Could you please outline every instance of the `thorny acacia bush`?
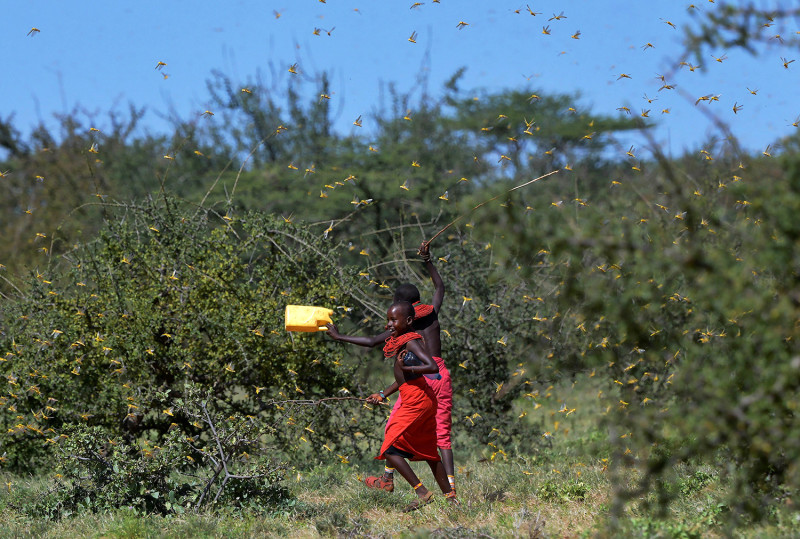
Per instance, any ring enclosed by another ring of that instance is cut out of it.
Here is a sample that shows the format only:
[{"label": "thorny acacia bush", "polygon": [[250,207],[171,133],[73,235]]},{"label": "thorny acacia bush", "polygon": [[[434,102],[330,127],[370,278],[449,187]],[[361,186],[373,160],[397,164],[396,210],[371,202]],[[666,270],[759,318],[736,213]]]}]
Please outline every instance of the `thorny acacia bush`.
[{"label": "thorny acacia bush", "polygon": [[187,382],[208,390],[221,408],[286,428],[273,431],[270,441],[277,449],[299,453],[323,440],[347,455],[358,449],[352,432],[361,428],[348,411],[359,406],[322,406],[304,414],[272,402],[347,396],[351,390],[352,368],[341,363],[341,353],[319,336],[286,333],[282,328],[286,304],[325,304],[344,309],[347,302],[364,300],[349,271],[336,265],[329,245],[301,228],[269,216],[253,214],[235,219],[167,200],[118,208],[97,241],[78,247],[62,260],[62,265],[36,274],[19,298],[4,301],[0,355],[0,368],[8,389],[0,397],[1,453],[4,465],[19,471],[33,471],[47,461],[67,425],[82,424],[104,428],[108,436],[130,441],[147,437],[156,444],[175,425],[189,433],[194,428],[186,415],[167,413],[171,399],[183,398]]},{"label": "thorny acacia bush", "polygon": [[194,385],[187,385],[184,399],[174,399],[169,411],[171,417],[182,416],[191,419],[193,432],[189,434],[176,425],[154,443],[145,438],[133,441],[120,437],[109,437],[104,427],[75,424],[65,426],[56,450],[56,469],[52,487],[30,503],[19,509],[35,516],[59,518],[86,511],[100,511],[128,507],[144,513],[181,513],[210,506],[245,507],[256,510],[269,509],[291,501],[286,489],[280,485],[286,466],[273,456],[265,455],[263,439],[271,434],[270,426],[251,417],[219,411],[209,390],[204,392]]}]

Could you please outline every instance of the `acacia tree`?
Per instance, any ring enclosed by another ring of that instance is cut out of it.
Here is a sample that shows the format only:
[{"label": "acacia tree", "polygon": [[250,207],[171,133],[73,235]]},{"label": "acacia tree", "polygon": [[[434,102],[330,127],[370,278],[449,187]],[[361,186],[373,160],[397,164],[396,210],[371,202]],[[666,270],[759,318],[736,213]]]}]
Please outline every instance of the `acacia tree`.
[{"label": "acacia tree", "polygon": [[[191,419],[168,414],[171,399],[182,398],[186,383],[208,389],[229,411],[257,416],[267,423],[287,421],[285,410],[266,404],[270,399],[286,401],[348,395],[354,381],[323,339],[283,332],[283,314],[286,304],[336,305],[341,311],[353,301],[370,303],[354,285],[353,273],[340,267],[322,238],[267,215],[225,216],[166,198],[141,204],[107,208],[114,216],[97,240],[74,249],[64,257],[63,265],[38,274],[18,298],[4,300],[0,369],[15,389],[3,397],[2,424],[5,433],[1,451],[12,468],[25,469],[38,463],[36,457],[49,453],[47,441],[56,442],[61,428],[74,423],[101,426],[111,436],[163,436],[175,425],[191,430]],[[316,434],[306,433],[306,439],[327,439],[332,431],[352,429],[336,411],[322,410],[305,424],[296,416],[297,427],[275,432],[275,443],[285,448],[299,444],[297,430],[309,426]]]},{"label": "acacia tree", "polygon": [[577,164],[584,161],[602,161],[602,151],[612,143],[611,136],[622,131],[647,127],[634,120],[595,115],[578,104],[579,96],[558,94],[548,95],[533,89],[511,90],[496,94],[481,93],[477,96],[463,97],[456,87],[452,86],[447,96],[447,102],[454,112],[449,128],[456,132],[465,132],[481,158],[494,161],[501,177],[506,177],[518,181],[534,173]]}]

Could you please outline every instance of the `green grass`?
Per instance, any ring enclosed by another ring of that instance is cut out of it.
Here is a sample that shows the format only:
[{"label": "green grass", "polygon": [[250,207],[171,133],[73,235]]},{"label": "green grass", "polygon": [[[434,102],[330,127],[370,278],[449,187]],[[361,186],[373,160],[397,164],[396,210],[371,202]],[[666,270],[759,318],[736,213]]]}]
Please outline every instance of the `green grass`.
[{"label": "green grass", "polygon": [[[609,470],[604,469],[608,450],[591,402],[596,392],[588,379],[575,384],[551,389],[535,411],[531,405],[527,419],[544,422],[553,435],[552,448],[531,442],[527,450],[505,448],[505,455],[490,448],[457,453],[457,487],[462,505],[453,508],[440,494],[434,503],[408,515],[400,511],[413,497],[412,489],[398,477],[395,493],[369,491],[361,481],[364,476],[380,472],[380,463],[372,461],[324,466],[292,473],[284,482],[295,499],[281,507],[242,511],[224,510],[213,513],[173,516],[141,515],[124,508],[111,512],[79,515],[54,522],[33,518],[20,509],[48,485],[45,479],[2,476],[0,500],[0,537],[109,537],[113,538],[284,537],[352,536],[357,537],[596,537],[684,538],[733,536],[747,538],[800,536],[797,514],[789,507],[777,511],[766,524],[726,530],[718,526],[727,509],[721,502],[726,488],[713,468],[681,466],[673,470],[665,489],[677,497],[666,515],[656,515],[654,492],[631,504],[621,518],[614,523],[609,519],[612,494]],[[435,486],[424,462],[413,465],[427,486]],[[624,470],[624,480],[634,481],[638,475],[635,467]],[[562,402],[577,410],[568,416],[558,412]]]}]

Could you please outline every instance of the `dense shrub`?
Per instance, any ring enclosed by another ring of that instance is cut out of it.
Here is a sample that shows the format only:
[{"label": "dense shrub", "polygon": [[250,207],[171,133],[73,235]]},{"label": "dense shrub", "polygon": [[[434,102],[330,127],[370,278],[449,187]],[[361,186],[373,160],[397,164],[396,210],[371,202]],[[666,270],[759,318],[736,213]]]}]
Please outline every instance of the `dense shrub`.
[{"label": "dense shrub", "polygon": [[[286,412],[270,402],[348,395],[352,371],[341,363],[341,353],[316,335],[293,335],[282,330],[285,304],[331,304],[343,311],[358,293],[350,273],[337,265],[323,239],[279,219],[255,214],[233,218],[168,200],[120,208],[96,241],[76,248],[64,259],[64,265],[46,274],[38,273],[18,301],[5,301],[0,367],[11,391],[2,397],[0,453],[6,465],[18,470],[36,469],[67,425],[80,424],[104,428],[108,436],[131,440],[148,435],[155,442],[175,425],[190,428],[188,417],[169,413],[169,399],[182,398],[187,382],[209,390],[232,413],[252,415],[268,423],[287,423]],[[349,432],[349,418],[323,407],[308,418],[294,417],[295,427],[274,432],[275,443],[284,450],[302,443],[296,429],[304,430],[306,439],[331,438],[331,432]]]}]

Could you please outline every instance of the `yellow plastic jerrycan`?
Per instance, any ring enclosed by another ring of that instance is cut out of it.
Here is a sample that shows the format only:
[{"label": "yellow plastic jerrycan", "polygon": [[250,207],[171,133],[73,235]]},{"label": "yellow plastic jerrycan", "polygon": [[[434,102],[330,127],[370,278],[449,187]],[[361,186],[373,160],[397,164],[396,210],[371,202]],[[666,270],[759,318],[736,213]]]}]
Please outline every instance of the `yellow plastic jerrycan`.
[{"label": "yellow plastic jerrycan", "polygon": [[311,306],[287,305],[285,311],[285,328],[287,331],[308,332],[327,331],[325,324],[333,322],[330,317],[334,311],[328,308]]}]

